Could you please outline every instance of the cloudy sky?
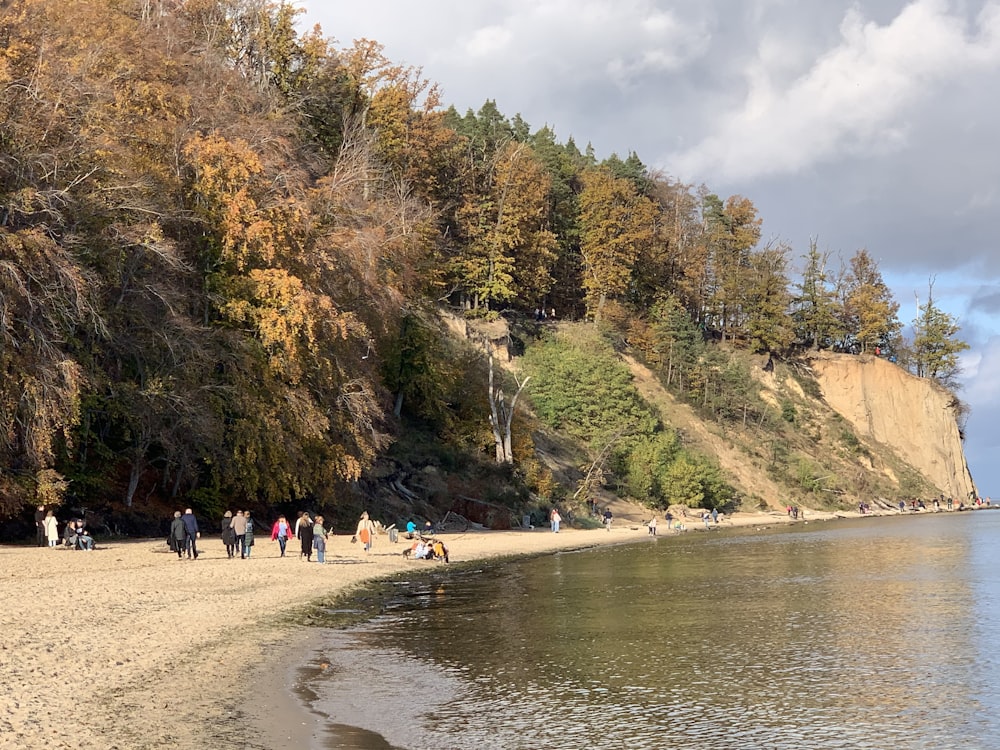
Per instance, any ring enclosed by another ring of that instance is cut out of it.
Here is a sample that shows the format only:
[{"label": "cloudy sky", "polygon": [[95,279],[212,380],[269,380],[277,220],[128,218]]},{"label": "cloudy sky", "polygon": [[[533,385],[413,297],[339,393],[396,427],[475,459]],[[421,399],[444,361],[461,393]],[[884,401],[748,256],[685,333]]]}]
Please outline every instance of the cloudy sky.
[{"label": "cloudy sky", "polygon": [[815,237],[820,247],[846,259],[864,247],[876,258],[896,297],[904,324],[916,316],[915,293],[925,298],[931,277],[937,302],[959,319],[971,348],[963,361],[964,398],[971,406],[965,450],[981,494],[1000,497],[1000,219],[1000,102],[1000,0],[480,0],[377,0],[367,3],[320,0],[301,0],[309,24],[317,23],[343,47],[360,38],[377,40],[392,61],[419,67],[461,113],[493,98],[504,115],[520,114],[535,129],[548,124],[562,141],[572,135],[580,147],[591,142],[599,158],[635,151],[647,166],[725,196],[739,193],[751,199],[764,219],[764,236],[790,244],[797,258]]}]

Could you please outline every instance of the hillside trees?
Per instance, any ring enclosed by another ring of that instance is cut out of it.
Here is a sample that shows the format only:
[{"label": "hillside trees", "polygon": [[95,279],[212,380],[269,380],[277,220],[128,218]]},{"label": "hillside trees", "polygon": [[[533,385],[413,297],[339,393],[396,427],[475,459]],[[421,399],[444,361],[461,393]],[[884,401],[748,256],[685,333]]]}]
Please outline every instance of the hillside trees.
[{"label": "hillside trees", "polygon": [[709,324],[719,332],[723,341],[736,337],[745,324],[746,308],[745,292],[751,263],[751,251],[760,239],[760,228],[762,221],[751,201],[741,196],[731,196],[724,202],[712,193],[705,197],[703,212],[709,256],[710,283],[706,303]]},{"label": "hillside trees", "polygon": [[[384,449],[393,430],[416,422],[479,452],[490,450],[485,403],[463,401],[459,392],[480,392],[486,366],[454,355],[429,311],[446,299],[484,315],[540,308],[620,326],[619,340],[645,352],[670,387],[729,421],[758,422],[763,414],[738,373],[706,345],[710,338],[765,351],[783,351],[790,341],[784,313],[794,307],[797,336],[823,348],[837,341],[867,347],[894,339],[892,300],[870,256],[856,260],[840,301],[847,314],[834,326],[831,281],[814,246],[795,302],[789,300],[785,247],[758,247],[761,221],[751,201],[738,195],[724,199],[649,171],[635,152],[598,161],[593,151],[502,114],[490,99],[475,114],[441,110],[439,92],[416,68],[394,64],[371,39],[338,50],[317,30],[298,32],[300,9],[272,0],[190,0],[186,2],[12,0],[0,18],[0,343],[2,433],[0,492],[25,496],[42,471],[65,474],[71,495],[117,497],[125,504],[187,496],[208,508],[226,495],[265,502],[330,495],[335,484],[357,478]],[[587,440],[611,439],[584,411],[574,416]],[[926,346],[921,367],[947,379],[948,361],[935,365]],[[602,367],[586,377],[616,382],[620,374]],[[643,423],[626,399],[621,414]]]},{"label": "hillside trees", "polygon": [[878,347],[886,348],[902,327],[897,317],[899,305],[893,298],[891,292],[885,283],[877,263],[867,251],[863,249],[851,257],[849,271],[845,280],[843,311],[844,321],[850,348],[856,347],[861,354]]},{"label": "hillside trees", "polygon": [[828,268],[829,254],[819,250],[815,239],[811,239],[808,252],[803,257],[805,264],[792,301],[793,310],[792,315],[796,338],[804,344],[815,350],[829,348],[842,338],[835,292],[832,284],[833,279]]},{"label": "hillside trees", "polygon": [[960,371],[959,354],[969,348],[967,343],[956,337],[960,329],[954,317],[940,309],[933,299],[933,280],[928,283],[928,292],[926,300],[918,306],[918,313],[913,322],[912,363],[917,376],[933,379],[950,388],[954,388],[956,378]]},{"label": "hillside trees", "polygon": [[764,248],[751,254],[743,294],[745,313],[744,329],[749,348],[756,352],[784,352],[791,343],[794,335],[787,314],[791,301],[787,271],[787,247],[776,245]]},{"label": "hillside trees", "polygon": [[465,205],[458,211],[458,220],[465,243],[465,252],[454,262],[462,286],[471,296],[471,309],[483,307],[488,310],[519,298],[525,307],[539,306],[553,284],[550,269],[556,257],[556,236],[547,229],[550,181],[527,144],[510,142],[500,148],[482,175],[479,191],[467,193]]},{"label": "hillside trees", "polygon": [[629,289],[636,260],[654,239],[656,214],[654,204],[637,190],[629,180],[615,176],[606,168],[587,170],[582,177],[582,187],[579,198],[580,212],[580,251],[583,262],[583,286],[588,315],[598,323],[607,300],[624,297]]}]

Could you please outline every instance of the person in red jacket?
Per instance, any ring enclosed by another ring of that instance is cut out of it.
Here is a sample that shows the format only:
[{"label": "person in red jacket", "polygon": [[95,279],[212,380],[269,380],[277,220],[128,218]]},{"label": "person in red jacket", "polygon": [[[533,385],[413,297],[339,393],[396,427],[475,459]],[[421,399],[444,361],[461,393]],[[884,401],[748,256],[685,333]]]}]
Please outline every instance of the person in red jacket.
[{"label": "person in red jacket", "polygon": [[285,557],[286,547],[287,542],[291,534],[291,528],[285,516],[281,515],[275,522],[272,528],[271,539],[273,541],[277,540],[280,547],[280,557]]}]

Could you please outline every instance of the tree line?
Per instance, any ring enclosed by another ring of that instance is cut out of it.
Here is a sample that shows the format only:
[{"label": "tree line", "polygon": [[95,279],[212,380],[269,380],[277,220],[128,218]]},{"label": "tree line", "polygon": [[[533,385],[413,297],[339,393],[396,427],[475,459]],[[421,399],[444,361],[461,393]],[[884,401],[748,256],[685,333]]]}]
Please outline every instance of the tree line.
[{"label": "tree line", "polygon": [[270,503],[309,496],[336,503],[337,487],[357,479],[386,448],[407,416],[433,424],[445,440],[489,446],[488,405],[461,401],[465,362],[436,341],[429,311],[443,302],[481,318],[539,309],[613,328],[664,364],[667,379],[683,389],[705,387],[692,373],[705,369],[705,340],[782,354],[803,347],[885,353],[923,376],[953,384],[960,350],[956,321],[934,304],[931,284],[909,343],[902,338],[897,305],[866,249],[833,269],[830,255],[811,244],[793,281],[793,249],[782,243],[761,243],[761,217],[748,197],[721,197],[647,168],[636,153],[598,159],[591,148],[501,113],[493,101],[463,114],[443,106],[439,89],[416,68],[394,64],[372,40],[340,48],[318,28],[298,31],[299,8],[271,0],[6,0],[0,20],[0,479],[0,511],[12,512],[42,496],[115,497],[129,507],[155,495],[214,507],[226,496]]}]

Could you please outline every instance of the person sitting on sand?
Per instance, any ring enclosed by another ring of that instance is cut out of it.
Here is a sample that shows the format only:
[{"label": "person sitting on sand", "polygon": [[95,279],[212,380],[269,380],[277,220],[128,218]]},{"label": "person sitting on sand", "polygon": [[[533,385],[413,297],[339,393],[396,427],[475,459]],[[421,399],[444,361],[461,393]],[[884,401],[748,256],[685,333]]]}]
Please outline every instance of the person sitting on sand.
[{"label": "person sitting on sand", "polygon": [[86,551],[94,551],[94,539],[86,529],[83,521],[79,521],[77,526],[76,539],[77,548]]},{"label": "person sitting on sand", "polygon": [[64,529],[63,535],[64,545],[72,549],[76,549],[77,534],[76,531],[76,519],[70,519],[67,523]]},{"label": "person sitting on sand", "polygon": [[440,540],[435,540],[431,546],[433,559],[443,560],[445,563],[449,562],[448,552],[447,549]]},{"label": "person sitting on sand", "polygon": [[409,557],[412,559],[426,559],[433,552],[430,543],[421,539],[417,541],[408,549],[403,552],[404,556]]}]

